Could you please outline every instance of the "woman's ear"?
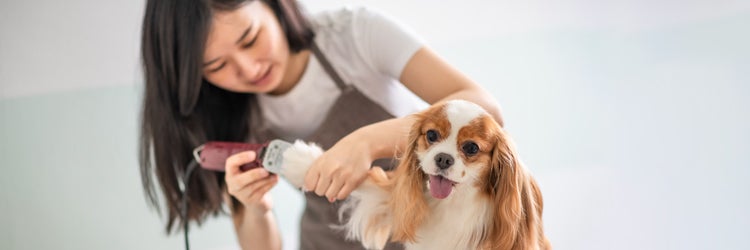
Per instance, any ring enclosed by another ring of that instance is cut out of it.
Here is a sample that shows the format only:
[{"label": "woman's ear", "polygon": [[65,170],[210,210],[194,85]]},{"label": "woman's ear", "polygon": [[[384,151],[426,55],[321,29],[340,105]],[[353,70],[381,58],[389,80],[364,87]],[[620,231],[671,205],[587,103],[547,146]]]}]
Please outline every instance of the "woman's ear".
[{"label": "woman's ear", "polygon": [[426,176],[421,170],[419,166],[419,161],[416,152],[421,134],[421,124],[423,120],[421,116],[416,116],[416,120],[410,131],[407,147],[402,156],[400,162],[393,180],[394,184],[394,188],[392,194],[393,198],[390,205],[393,215],[393,231],[392,240],[404,242],[414,242],[416,239],[416,230],[421,224],[428,213],[427,204],[424,194]]}]

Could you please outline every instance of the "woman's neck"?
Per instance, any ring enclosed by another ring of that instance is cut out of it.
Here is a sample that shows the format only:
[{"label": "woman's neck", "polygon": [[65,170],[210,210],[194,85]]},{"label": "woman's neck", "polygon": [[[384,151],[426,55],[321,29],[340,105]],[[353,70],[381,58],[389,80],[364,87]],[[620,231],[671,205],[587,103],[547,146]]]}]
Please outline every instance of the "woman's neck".
[{"label": "woman's neck", "polygon": [[287,93],[293,89],[299,82],[301,78],[304,74],[308,63],[311,51],[309,50],[302,50],[296,53],[290,54],[289,60],[287,64],[287,68],[281,81],[280,85],[274,90],[269,93],[271,95],[282,95]]}]

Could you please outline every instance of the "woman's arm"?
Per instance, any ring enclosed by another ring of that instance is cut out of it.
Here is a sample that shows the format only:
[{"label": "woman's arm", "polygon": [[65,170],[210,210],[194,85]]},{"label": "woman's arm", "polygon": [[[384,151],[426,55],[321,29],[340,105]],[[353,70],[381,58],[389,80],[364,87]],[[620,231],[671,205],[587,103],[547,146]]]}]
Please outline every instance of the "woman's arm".
[{"label": "woman's arm", "polygon": [[[238,241],[242,250],[263,249],[282,249],[282,244],[280,234],[274,217],[271,210],[259,209],[250,209],[246,208],[242,205],[238,205],[236,209],[232,213],[233,220]],[[271,195],[267,193],[266,195]]]},{"label": "woman's arm", "polygon": [[[502,126],[503,122],[499,106],[491,95],[441,58],[430,49],[422,46],[407,63],[401,75],[400,80],[408,89],[427,102],[432,105],[450,100],[461,99],[473,102],[483,107]],[[360,133],[364,136],[363,140],[370,142],[372,155],[374,159],[394,156],[400,150],[405,148],[407,135],[414,121],[410,115],[405,117],[390,119],[361,128]]]},{"label": "woman's arm", "polygon": [[[244,151],[228,157],[225,164],[225,181],[227,185],[224,199],[226,204],[230,204],[233,220],[238,240],[242,249],[246,250],[253,249],[281,249],[281,238],[272,211],[273,204],[269,190],[278,183],[278,175],[272,175],[263,168],[251,169],[243,172],[240,168],[244,164],[254,161],[256,157],[255,151]],[[237,204],[233,202],[231,197],[237,199]]]},{"label": "woman's arm", "polygon": [[[324,195],[331,201],[345,199],[365,178],[371,162],[376,159],[390,157],[406,147],[406,141],[408,133],[414,121],[410,115],[402,118],[395,118],[372,124],[361,128],[343,138],[325,154],[325,159],[320,159],[315,163],[325,167],[317,173],[307,175],[305,181],[305,189],[312,191],[319,195]],[[411,91],[431,105],[454,99],[461,99],[473,102],[481,106],[489,112],[499,124],[503,124],[499,106],[492,96],[468,78],[439,57],[428,48],[422,47],[409,60],[401,74],[400,81]],[[363,155],[359,152],[371,152]]]},{"label": "woman's arm", "polygon": [[430,49],[426,47],[422,47],[412,57],[406,65],[400,76],[400,81],[409,89],[418,96],[430,104],[434,104],[454,99],[462,99],[473,102],[481,106],[493,116],[498,123],[502,126],[503,122],[499,106],[492,96],[482,88],[456,69],[450,65]]},{"label": "woman's arm", "polygon": [[[504,123],[499,105],[490,94],[459,71],[450,65],[430,49],[422,46],[415,54],[406,65],[401,75],[400,80],[408,89],[427,102],[432,105],[450,100],[461,99],[473,102],[483,107],[502,127]],[[365,130],[370,130],[373,143],[380,145],[373,153],[375,158],[392,157],[400,149],[405,148],[406,136],[414,120],[410,116],[406,117],[393,119],[374,124]],[[374,131],[392,131],[396,133],[378,134]]]}]

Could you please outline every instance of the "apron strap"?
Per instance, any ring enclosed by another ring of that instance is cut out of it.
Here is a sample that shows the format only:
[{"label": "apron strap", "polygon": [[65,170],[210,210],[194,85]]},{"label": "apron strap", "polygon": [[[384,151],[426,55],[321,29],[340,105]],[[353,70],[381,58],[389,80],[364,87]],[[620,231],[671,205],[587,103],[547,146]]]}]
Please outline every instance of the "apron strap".
[{"label": "apron strap", "polygon": [[315,42],[312,42],[311,47],[314,54],[319,60],[319,61],[328,75],[332,78],[340,90],[346,90],[347,86],[328,60],[318,47]]}]

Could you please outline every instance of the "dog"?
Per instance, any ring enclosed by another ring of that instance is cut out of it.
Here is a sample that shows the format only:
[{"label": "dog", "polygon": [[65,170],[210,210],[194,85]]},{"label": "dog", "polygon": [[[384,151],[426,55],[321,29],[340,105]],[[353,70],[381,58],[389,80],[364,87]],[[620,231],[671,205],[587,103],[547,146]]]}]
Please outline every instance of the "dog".
[{"label": "dog", "polygon": [[[375,166],[370,170],[365,181],[353,191],[338,213],[349,216],[340,227],[347,233],[347,239],[358,241],[367,249],[382,249],[388,241],[402,242],[407,249],[525,249],[545,250],[552,248],[543,231],[542,215],[543,205],[541,192],[535,180],[521,162],[511,139],[498,123],[480,106],[464,100],[452,100],[431,107],[414,115],[415,121],[410,131],[407,147],[400,157],[398,166],[395,171],[387,173]],[[294,185],[300,188],[308,167],[323,151],[315,145],[297,141],[292,148],[284,153],[286,167],[283,175]]]}]

